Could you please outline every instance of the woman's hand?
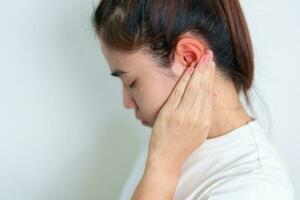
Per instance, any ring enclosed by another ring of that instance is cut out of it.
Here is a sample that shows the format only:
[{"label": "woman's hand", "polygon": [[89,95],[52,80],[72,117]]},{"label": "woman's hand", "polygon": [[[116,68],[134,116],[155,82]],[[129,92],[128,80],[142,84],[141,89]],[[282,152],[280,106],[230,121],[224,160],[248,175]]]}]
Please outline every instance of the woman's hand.
[{"label": "woman's hand", "polygon": [[160,111],[154,124],[151,137],[148,154],[148,164],[155,164],[156,166],[166,167],[166,170],[179,170],[184,160],[198,147],[206,140],[212,123],[213,105],[215,97],[213,89],[215,70],[215,64],[213,61],[213,56],[211,51],[208,51],[206,55],[202,57],[201,62],[198,63],[195,69],[192,67],[188,68],[184,73],[173,90],[169,98]]},{"label": "woman's hand", "polygon": [[173,199],[180,173],[182,163],[194,149],[201,145],[207,137],[210,129],[213,109],[213,88],[215,69],[215,65],[213,61],[209,62],[212,58],[212,53],[211,51],[203,58],[208,61],[203,63],[203,59],[198,63],[192,76],[191,68],[187,69],[178,82],[167,101],[163,106],[158,115],[153,127],[149,148],[146,166],[144,173],[131,199],[134,200],[145,200],[162,199],[169,200]]}]

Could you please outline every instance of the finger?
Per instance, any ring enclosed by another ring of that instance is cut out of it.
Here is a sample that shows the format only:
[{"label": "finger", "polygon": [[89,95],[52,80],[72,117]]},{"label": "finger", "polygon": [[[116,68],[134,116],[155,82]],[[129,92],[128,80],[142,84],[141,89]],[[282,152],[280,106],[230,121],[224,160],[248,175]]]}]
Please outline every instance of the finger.
[{"label": "finger", "polygon": [[207,59],[211,59],[212,57],[212,52],[208,52],[208,54],[204,56],[198,64],[193,75],[192,76],[190,81],[188,84],[185,92],[181,102],[179,106],[185,109],[191,109],[197,97],[197,96],[201,89],[202,88],[203,80],[204,77],[207,76],[207,70],[204,70],[208,67],[208,63],[204,63],[204,60]]},{"label": "finger", "polygon": [[215,77],[216,67],[215,62],[212,62],[211,64],[211,68],[208,86],[209,90],[210,91],[212,96],[214,95],[214,89]]},{"label": "finger", "polygon": [[181,100],[185,90],[186,86],[190,80],[191,76],[194,71],[194,68],[192,67],[190,67],[186,69],[186,70],[180,78],[173,90],[170,96],[165,105],[173,109],[176,109],[178,106]]}]

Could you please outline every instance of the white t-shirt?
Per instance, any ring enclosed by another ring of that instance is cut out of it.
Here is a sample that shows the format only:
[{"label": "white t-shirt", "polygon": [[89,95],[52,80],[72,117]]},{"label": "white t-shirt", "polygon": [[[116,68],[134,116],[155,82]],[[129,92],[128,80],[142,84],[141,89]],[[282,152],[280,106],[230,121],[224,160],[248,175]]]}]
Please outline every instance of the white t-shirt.
[{"label": "white t-shirt", "polygon": [[[174,200],[294,200],[294,191],[289,176],[283,163],[280,157],[266,136],[259,122],[254,120],[222,136],[206,140],[203,144],[193,151],[190,155],[184,162],[182,166],[181,173],[174,196]],[[145,157],[140,162],[140,166],[135,169],[140,170],[135,180],[131,178],[130,187],[127,182],[127,193],[125,187],[120,198],[129,200],[133,192],[144,169],[142,163],[145,159]]]}]

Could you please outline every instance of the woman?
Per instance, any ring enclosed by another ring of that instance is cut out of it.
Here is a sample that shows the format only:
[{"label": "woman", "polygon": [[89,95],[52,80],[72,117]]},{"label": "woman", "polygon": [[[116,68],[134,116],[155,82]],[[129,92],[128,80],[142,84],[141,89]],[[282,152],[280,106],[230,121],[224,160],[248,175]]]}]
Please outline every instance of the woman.
[{"label": "woman", "polygon": [[186,199],[193,200],[239,200],[294,199],[289,177],[279,156],[265,136],[260,123],[246,112],[238,96],[242,91],[249,105],[248,92],[253,83],[254,67],[253,51],[250,36],[244,15],[238,0],[113,0],[102,0],[95,11],[93,20],[102,51],[113,75],[119,77],[123,83],[124,106],[135,110],[136,117],[146,126],[151,127],[152,131],[147,160],[144,173],[132,196],[132,200]]}]

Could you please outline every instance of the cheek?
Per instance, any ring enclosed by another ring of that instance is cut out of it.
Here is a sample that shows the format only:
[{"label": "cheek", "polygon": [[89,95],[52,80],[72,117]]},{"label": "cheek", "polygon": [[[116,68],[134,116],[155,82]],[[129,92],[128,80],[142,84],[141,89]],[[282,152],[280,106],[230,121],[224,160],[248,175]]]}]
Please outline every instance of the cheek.
[{"label": "cheek", "polygon": [[138,100],[140,104],[140,109],[143,114],[144,118],[153,125],[158,114],[161,109],[166,101],[168,100],[169,96],[171,93],[176,81],[174,81],[166,79],[167,80],[152,82],[154,83],[150,86],[152,87],[143,88],[143,90],[140,90],[139,93],[140,94]]}]

